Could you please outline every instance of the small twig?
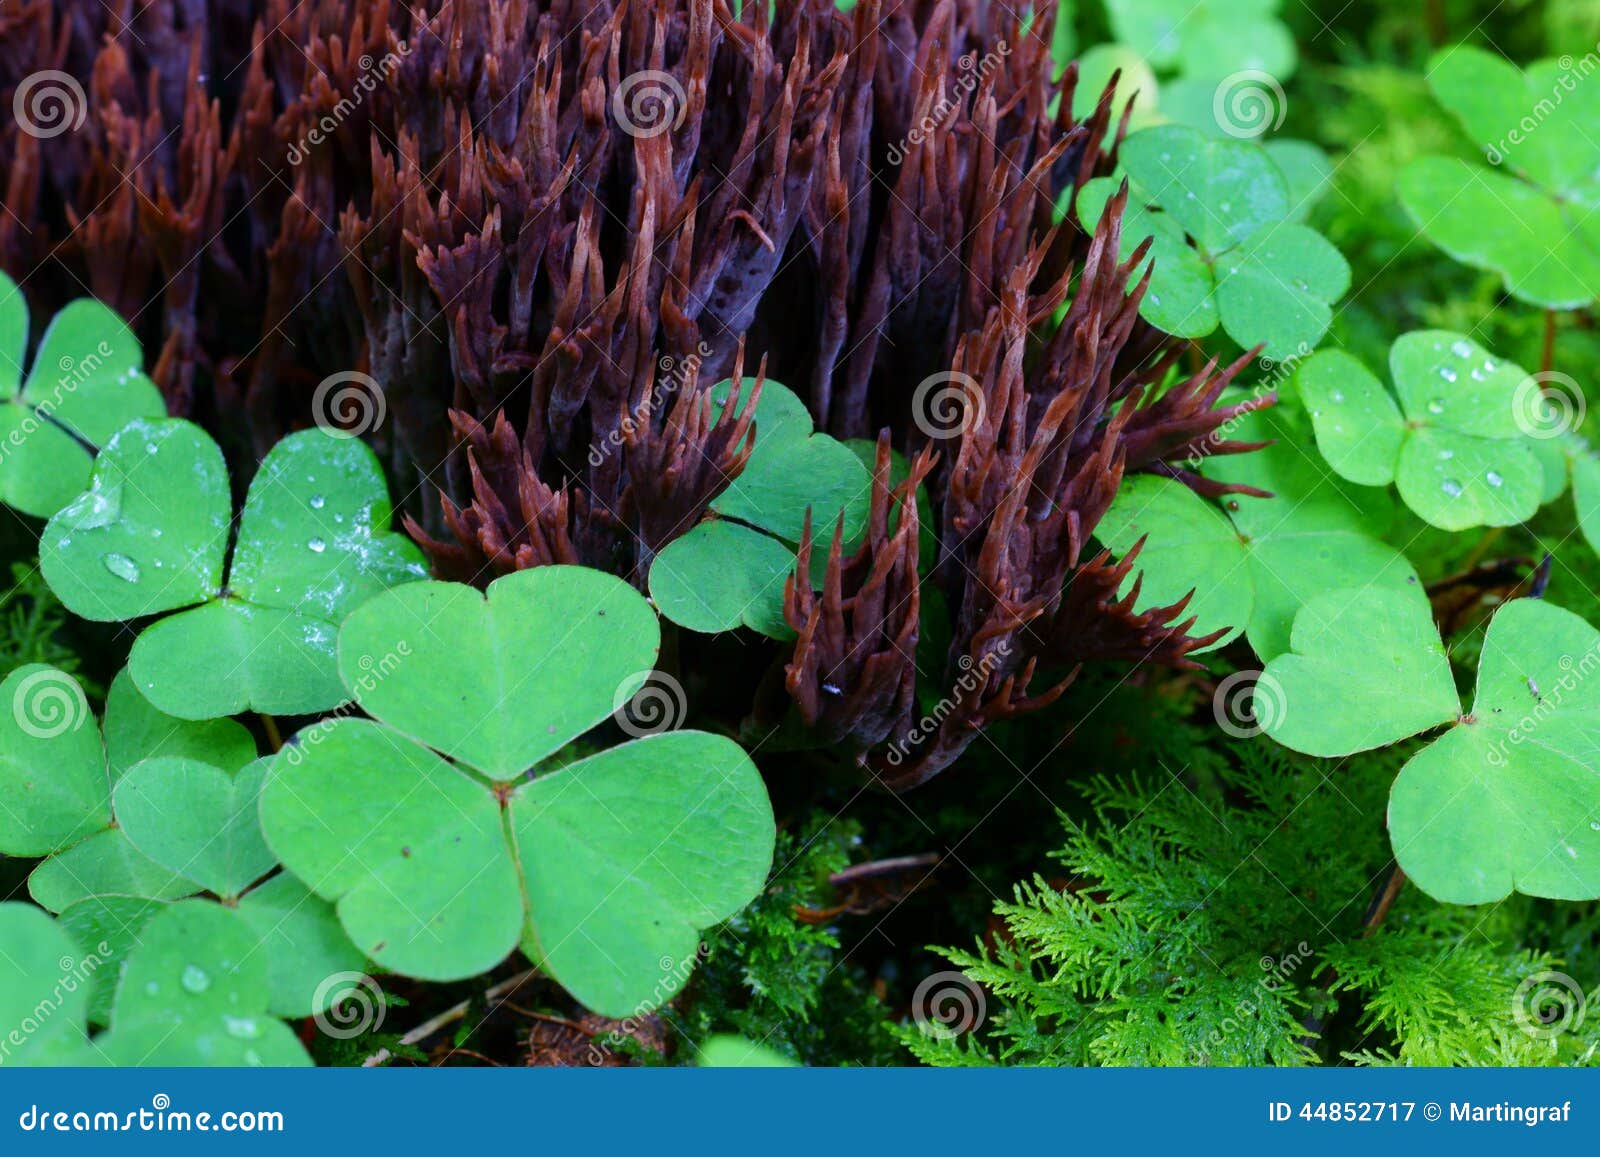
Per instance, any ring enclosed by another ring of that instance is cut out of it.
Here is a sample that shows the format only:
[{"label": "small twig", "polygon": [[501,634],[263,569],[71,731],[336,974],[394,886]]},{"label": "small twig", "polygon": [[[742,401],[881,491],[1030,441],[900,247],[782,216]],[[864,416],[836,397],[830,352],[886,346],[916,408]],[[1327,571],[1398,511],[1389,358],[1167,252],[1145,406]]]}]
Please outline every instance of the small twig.
[{"label": "small twig", "polygon": [[281,750],[283,743],[275,718],[269,714],[257,713],[266,736],[271,752],[275,754]]},{"label": "small twig", "polygon": [[1374,897],[1363,920],[1364,930],[1361,937],[1368,938],[1376,933],[1402,888],[1407,878],[1403,871],[1396,862],[1392,867],[1386,881]]},{"label": "small twig", "polygon": [[451,1049],[451,1055],[465,1055],[481,1061],[493,1067],[505,1067],[502,1063],[474,1050],[461,1047],[456,1047]]},{"label": "small twig", "polygon": [[1472,571],[1502,535],[1504,528],[1495,526],[1486,532],[1472,550],[1461,566],[1464,571]]},{"label": "small twig", "polygon": [[1556,335],[1557,330],[1556,311],[1552,309],[1546,309],[1544,317],[1544,329],[1541,353],[1541,374],[1548,374],[1553,367]]},{"label": "small twig", "polygon": [[867,879],[922,867],[932,867],[940,863],[939,853],[924,853],[874,861],[853,865],[829,876],[827,882],[836,887],[849,884],[862,879]]},{"label": "small twig", "polygon": [[[405,1046],[414,1046],[465,1016],[472,1002],[468,1000],[455,1005],[406,1033],[398,1042]],[[537,970],[529,969],[495,985],[484,994],[484,1000],[491,1003],[508,995],[528,979],[536,975]],[[362,1067],[377,1067],[393,1056],[387,1048],[378,1050],[362,1062]]]}]

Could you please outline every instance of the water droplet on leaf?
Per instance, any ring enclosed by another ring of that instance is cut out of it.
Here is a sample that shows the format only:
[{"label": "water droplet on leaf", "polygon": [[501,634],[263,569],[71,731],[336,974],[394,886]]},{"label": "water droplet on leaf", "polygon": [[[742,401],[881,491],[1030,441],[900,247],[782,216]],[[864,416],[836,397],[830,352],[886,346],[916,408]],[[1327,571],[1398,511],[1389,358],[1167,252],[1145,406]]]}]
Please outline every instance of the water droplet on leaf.
[{"label": "water droplet on leaf", "polygon": [[181,976],[181,984],[186,991],[197,994],[202,993],[209,989],[211,985],[211,977],[202,969],[192,964],[185,967]]},{"label": "water droplet on leaf", "polygon": [[140,580],[141,574],[138,564],[131,558],[123,554],[113,552],[105,555],[102,560],[108,572],[117,577],[131,583],[136,583]]},{"label": "water droplet on leaf", "polygon": [[260,1025],[254,1017],[240,1017],[224,1016],[224,1025],[228,1034],[238,1039],[257,1039],[260,1035]]}]

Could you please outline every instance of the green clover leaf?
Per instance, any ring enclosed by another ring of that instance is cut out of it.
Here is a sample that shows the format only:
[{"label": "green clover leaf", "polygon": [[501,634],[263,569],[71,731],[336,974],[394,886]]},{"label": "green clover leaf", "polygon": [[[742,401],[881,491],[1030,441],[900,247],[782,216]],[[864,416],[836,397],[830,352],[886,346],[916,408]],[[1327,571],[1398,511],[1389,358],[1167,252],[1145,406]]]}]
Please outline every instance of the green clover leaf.
[{"label": "green clover leaf", "polygon": [[[842,512],[846,544],[857,541],[866,523],[871,493],[870,461],[856,448],[814,431],[812,418],[802,401],[781,383],[765,381],[755,408],[753,449],[744,470],[710,505],[714,516],[670,542],[653,561],[648,580],[651,599],[664,617],[692,630],[710,634],[745,626],[778,640],[795,637],[782,615],[785,581],[795,572],[797,547],[808,510],[813,512],[815,532],[825,544]],[[730,382],[714,386],[713,401],[719,409],[727,404]],[[749,403],[747,390],[741,396],[738,413]]]},{"label": "green clover leaf", "polygon": [[110,1030],[96,1039],[95,1047],[115,1064],[139,1066],[302,1066],[311,1064],[305,1050],[289,1027],[268,1014],[270,988],[268,959],[248,921],[238,913],[208,901],[190,900],[171,905],[152,916],[140,931],[139,944],[125,957],[112,1008]]},{"label": "green clover leaf", "polygon": [[1600,119],[1600,95],[1555,59],[1536,62],[1524,72],[1495,54],[1465,45],[1436,53],[1428,67],[1428,80],[1437,99],[1451,112],[1496,169],[1436,155],[1418,158],[1399,176],[1398,189],[1402,205],[1428,238],[1458,261],[1498,273],[1512,296],[1548,309],[1574,309],[1595,301],[1600,289],[1600,148],[1592,129]]},{"label": "green clover leaf", "polygon": [[1294,652],[1269,662],[1262,677],[1282,698],[1265,731],[1286,746],[1313,754],[1338,755],[1379,747],[1447,723],[1454,725],[1405,763],[1390,794],[1389,823],[1396,859],[1409,877],[1434,898],[1451,903],[1492,903],[1514,892],[1560,900],[1600,897],[1600,680],[1600,633],[1569,611],[1532,599],[1513,599],[1495,614],[1483,643],[1473,709],[1464,716],[1430,610],[1420,595],[1407,602],[1391,594],[1339,590],[1308,604],[1295,623]]},{"label": "green clover leaf", "polygon": [[261,836],[257,816],[257,801],[269,760],[257,760],[232,773],[192,758],[165,757],[143,760],[132,767],[117,784],[113,794],[116,817],[129,842],[150,859],[219,896],[232,900],[278,865]]},{"label": "green clover leaf", "polygon": [[[1270,659],[1263,677],[1283,701],[1263,730],[1284,746],[1317,756],[1341,756],[1395,742],[1455,717],[1459,707],[1447,655],[1433,621],[1430,603],[1419,585],[1403,588],[1346,588],[1326,591],[1309,600],[1294,619],[1290,651]],[[1336,689],[1338,705],[1327,704],[1324,697]]]},{"label": "green clover leaf", "polygon": [[340,668],[356,698],[379,722],[343,719],[306,729],[276,758],[262,795],[261,819],[269,846],[313,892],[335,902],[341,923],[360,948],[383,967],[426,979],[459,979],[489,970],[518,945],[589,1008],[618,1017],[665,1000],[682,985],[693,963],[700,930],[735,913],[760,889],[769,868],[776,831],[761,778],[742,748],[722,737],[687,730],[651,735],[550,768],[550,757],[608,716],[641,685],[655,659],[660,634],[648,605],[630,586],[604,573],[557,565],[520,572],[492,582],[486,595],[452,583],[415,584],[381,594],[350,615],[339,637]]},{"label": "green clover leaf", "polygon": [[124,424],[136,419],[165,417],[166,407],[159,389],[142,373],[143,353],[130,329],[116,313],[98,301],[86,298],[69,303],[52,319],[41,340],[26,378],[22,375],[30,320],[25,301],[14,281],[0,273],[0,500],[26,514],[48,519],[88,486],[94,449],[105,444]]},{"label": "green clover leaf", "polygon": [[267,761],[257,761],[254,739],[234,720],[190,721],[163,715],[140,695],[127,671],[119,673],[108,692],[103,737],[74,678],[54,668],[38,664],[21,667],[0,682],[0,762],[0,854],[47,857],[29,875],[29,893],[38,904],[57,913],[82,945],[111,945],[96,978],[92,1019],[102,1024],[108,1015],[113,964],[139,943],[138,932],[167,903],[206,890],[236,905],[263,943],[270,945],[270,1011],[294,1017],[320,1011],[333,996],[320,986],[334,972],[363,969],[366,961],[343,933],[330,905],[283,872],[250,886],[278,865],[260,834],[256,800]]},{"label": "green clover leaf", "polygon": [[[1243,140],[1213,138],[1185,125],[1166,125],[1129,136],[1121,151],[1121,163],[1133,188],[1121,235],[1121,254],[1127,258],[1148,236],[1154,271],[1140,314],[1162,330],[1184,337],[1204,337],[1220,324],[1232,339],[1246,349],[1262,343],[1265,356],[1280,359],[1303,354],[1318,343],[1331,321],[1331,305],[1349,289],[1349,264],[1322,235],[1292,219],[1306,200],[1305,192],[1292,201],[1289,180],[1262,146]],[[1085,227],[1094,227],[1117,188],[1116,178],[1090,180],[1079,193],[1078,214]]]},{"label": "green clover leaf", "polygon": [[7,1025],[8,1035],[0,1041],[0,1065],[43,1066],[95,1064],[94,1055],[87,1046],[85,1025],[89,1009],[90,991],[81,974],[79,945],[45,913],[25,903],[5,902],[0,903],[0,1024]]},{"label": "green clover leaf", "polygon": [[1249,546],[1220,509],[1177,480],[1151,475],[1126,476],[1095,534],[1119,558],[1146,539],[1137,562],[1141,593],[1137,610],[1172,604],[1193,591],[1186,613],[1197,617],[1192,633],[1199,636],[1222,628],[1228,632],[1212,646],[1221,646],[1235,638],[1250,621],[1255,594],[1249,568]]},{"label": "green clover leaf", "polygon": [[91,489],[50,519],[41,544],[41,567],[62,603],[85,618],[113,622],[191,607],[147,627],[133,646],[128,666],[142,693],[167,714],[190,719],[216,718],[248,710],[295,715],[333,708],[347,699],[337,674],[334,648],[338,624],[351,607],[385,587],[426,577],[421,554],[407,538],[389,531],[390,511],[383,474],[372,452],[358,441],[315,429],[286,437],[265,457],[247,494],[226,585],[222,582],[230,517],[228,477],[217,445],[196,426],[180,420],[132,423],[110,440],[95,463]]},{"label": "green clover leaf", "polygon": [[774,1050],[739,1036],[728,1034],[719,1034],[706,1039],[699,1047],[696,1064],[702,1068],[794,1068],[796,1063]]},{"label": "green clover leaf", "polygon": [[1254,651],[1265,660],[1288,650],[1295,613],[1322,590],[1341,586],[1406,587],[1418,581],[1410,563],[1379,538],[1391,520],[1392,508],[1384,492],[1346,484],[1326,473],[1312,448],[1309,423],[1297,406],[1283,404],[1240,417],[1230,437],[1273,444],[1251,454],[1208,458],[1201,468],[1208,478],[1269,491],[1271,498],[1231,495],[1218,507],[1175,480],[1146,476],[1128,477],[1095,533],[1119,558],[1148,536],[1134,569],[1142,584],[1137,610],[1170,604],[1194,590],[1189,610],[1198,617],[1195,634],[1230,627],[1219,646],[1243,629]]},{"label": "green clover leaf", "polygon": [[125,670],[114,680],[107,697],[104,737],[93,718],[82,690],[73,676],[46,665],[32,664],[16,669],[0,685],[0,698],[10,710],[0,711],[0,791],[9,803],[0,813],[0,854],[49,857],[32,871],[29,890],[38,903],[57,911],[88,895],[119,894],[147,898],[174,898],[193,893],[198,885],[177,870],[160,865],[135,847],[112,814],[112,788],[143,760],[162,758],[192,759],[233,770],[255,758],[255,743],[244,729],[230,720],[192,722],[165,716],[143,699]]},{"label": "green clover leaf", "polygon": [[1300,366],[1296,386],[1311,415],[1319,448],[1330,465],[1343,477],[1367,485],[1395,484],[1406,505],[1432,525],[1448,530],[1514,525],[1534,515],[1545,493],[1545,471],[1518,422],[1518,404],[1528,375],[1517,365],[1496,358],[1464,335],[1443,331],[1418,331],[1401,336],[1391,346],[1390,365],[1399,403],[1359,361],[1342,351],[1321,351]]},{"label": "green clover leaf", "polygon": [[1160,69],[1175,69],[1191,77],[1218,79],[1241,71],[1260,70],[1283,80],[1292,75],[1298,60],[1293,36],[1278,18],[1279,0],[1108,0],[1107,11],[1116,39]]},{"label": "green clover leaf", "polygon": [[168,906],[168,901],[122,895],[97,895],[78,900],[60,910],[56,924],[72,936],[85,956],[93,954],[94,966],[86,977],[90,994],[88,1012],[89,1023],[102,1027],[109,1024],[116,983],[126,954],[138,945],[140,932],[149,919]]},{"label": "green clover leaf", "polygon": [[[255,950],[267,960],[268,1011],[275,1016],[290,1018],[314,1015],[334,1006],[345,993],[328,978],[365,974],[372,967],[346,935],[331,904],[309,892],[301,882],[287,872],[278,872],[240,896],[231,909],[245,920],[256,940]],[[99,961],[91,980],[90,1022],[108,1025],[116,980],[124,957],[140,945],[143,928],[153,917],[171,907],[170,901],[104,893],[79,899],[60,910],[59,921],[86,951],[93,948]]]}]

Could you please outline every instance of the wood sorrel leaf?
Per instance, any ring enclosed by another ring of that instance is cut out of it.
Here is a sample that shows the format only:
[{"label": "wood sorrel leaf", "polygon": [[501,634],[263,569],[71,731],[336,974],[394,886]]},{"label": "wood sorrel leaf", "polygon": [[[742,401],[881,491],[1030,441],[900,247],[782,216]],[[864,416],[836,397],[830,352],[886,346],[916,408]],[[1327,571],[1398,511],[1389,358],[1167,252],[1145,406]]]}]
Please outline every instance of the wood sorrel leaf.
[{"label": "wood sorrel leaf", "polygon": [[220,450],[205,433],[189,422],[173,419],[133,422],[108,442],[95,462],[90,489],[51,518],[41,540],[41,569],[57,597],[74,613],[95,621],[126,620],[201,602],[220,593],[230,517],[227,476]]},{"label": "wood sorrel leaf", "polygon": [[649,592],[659,612],[674,623],[702,633],[717,633],[745,626],[773,638],[794,638],[782,612],[785,583],[796,567],[796,552],[779,540],[741,523],[715,519],[703,522],[667,545],[656,557],[649,573]]},{"label": "wood sorrel leaf", "polygon": [[749,758],[729,740],[696,732],[677,732],[635,741],[525,783],[506,793],[508,831],[494,790],[389,729],[359,720],[339,720],[300,740],[301,756],[279,755],[263,796],[262,822],[272,848],[311,889],[336,902],[340,920],[359,949],[386,968],[431,980],[462,979],[493,967],[519,942],[586,1006],[611,1016],[667,999],[691,972],[697,931],[735,913],[758,891],[770,864],[773,835],[770,805]]},{"label": "wood sorrel leaf", "polygon": [[346,698],[336,668],[335,639],[342,616],[361,599],[390,585],[426,577],[419,550],[389,527],[390,513],[383,476],[372,452],[358,441],[315,429],[286,437],[264,459],[247,496],[226,588],[221,583],[229,522],[228,486],[220,452],[208,436],[188,422],[133,423],[111,441],[96,462],[92,489],[50,520],[41,549],[46,578],[67,607],[89,618],[113,621],[203,604],[154,624],[134,643],[128,667],[142,694],[169,716],[191,719],[214,718],[251,710],[289,715],[335,707]]},{"label": "wood sorrel leaf", "polygon": [[[85,1029],[90,997],[89,984],[79,982],[80,946],[45,913],[25,903],[0,902],[0,1013],[0,1023],[10,1026],[5,1059],[8,1064],[26,1066],[93,1064],[86,1042]],[[48,1015],[38,1015],[41,1006],[50,1008]],[[32,1031],[22,1032],[24,1025],[33,1025]]]},{"label": "wood sorrel leaf", "polygon": [[268,1015],[269,989],[267,956],[248,922],[238,913],[209,901],[191,900],[174,904],[153,915],[141,930],[138,946],[128,953],[114,999],[110,1031],[96,1040],[96,1046],[116,1064],[188,1066],[304,1066],[311,1062],[291,1029]]},{"label": "wood sorrel leaf", "polygon": [[1546,489],[1544,470],[1516,418],[1519,398],[1530,379],[1518,366],[1495,357],[1463,335],[1444,331],[1419,331],[1402,336],[1392,345],[1390,362],[1399,402],[1359,362],[1340,351],[1322,351],[1306,361],[1297,374],[1297,385],[1315,426],[1319,447],[1334,470],[1356,482],[1381,485],[1393,480],[1407,505],[1430,524],[1449,530],[1510,525],[1526,520],[1537,508]]},{"label": "wood sorrel leaf", "polygon": [[181,722],[159,710],[140,693],[126,667],[115,676],[107,695],[104,726],[107,761],[113,786],[134,763],[159,756],[193,759],[233,773],[257,757],[256,742],[247,729],[232,719]]},{"label": "wood sorrel leaf", "polygon": [[260,834],[256,804],[269,761],[259,759],[233,774],[191,758],[163,757],[139,761],[118,781],[113,800],[119,825],[131,843],[152,860],[227,900],[235,897],[278,864]]},{"label": "wood sorrel leaf", "polygon": [[[1331,319],[1331,305],[1349,289],[1349,264],[1322,235],[1292,220],[1308,194],[1291,201],[1290,186],[1281,169],[1261,146],[1249,141],[1213,137],[1184,125],[1165,125],[1131,135],[1125,143],[1120,157],[1133,187],[1121,234],[1121,255],[1126,259],[1145,238],[1151,238],[1152,278],[1140,312],[1150,322],[1182,336],[1205,336],[1220,321],[1231,338],[1246,348],[1263,343],[1266,356],[1281,359],[1304,356],[1320,340]],[[1085,185],[1076,203],[1083,226],[1093,229],[1118,185],[1114,178],[1099,178]]]},{"label": "wood sorrel leaf", "polygon": [[773,820],[765,789],[744,751],[725,737],[686,731],[648,736],[569,765],[519,788],[510,804],[510,824],[529,908],[523,947],[590,1008],[616,1013],[648,998],[647,981],[676,991],[696,962],[700,931],[732,916],[760,891],[772,862]]},{"label": "wood sorrel leaf", "polygon": [[1265,732],[1283,745],[1315,756],[1338,756],[1389,744],[1454,718],[1460,709],[1447,658],[1425,594],[1416,588],[1347,588],[1325,592],[1309,600],[1295,617],[1290,652],[1271,659],[1261,679],[1276,699],[1270,717],[1262,720]]},{"label": "wood sorrel leaf", "polygon": [[1124,143],[1121,160],[1128,175],[1153,204],[1169,214],[1198,245],[1202,254],[1214,256],[1234,247],[1264,227],[1283,221],[1289,212],[1288,189],[1282,174],[1259,145],[1239,140],[1210,138],[1188,127],[1168,125],[1135,134]]},{"label": "wood sorrel leaf", "polygon": [[[734,913],[758,891],[770,864],[774,835],[771,809],[755,766],[738,746],[720,737],[687,731],[639,740],[542,773],[534,766],[617,709],[653,665],[658,629],[645,601],[620,579],[579,568],[545,566],[491,583],[486,597],[469,588],[429,582],[384,593],[349,617],[340,638],[341,668],[365,708],[438,749],[438,755],[389,726],[346,718],[306,729],[277,756],[262,795],[261,821],[269,846],[301,881],[337,906],[339,919],[359,950],[384,967],[427,979],[458,979],[490,969],[520,943],[581,1001],[610,1016],[665,1001],[688,978],[697,931]],[[659,957],[679,952],[667,975]]]},{"label": "wood sorrel leaf", "polygon": [[86,958],[92,953],[94,967],[87,977],[90,994],[88,1016],[91,1023],[100,1026],[108,1025],[118,976],[127,953],[138,944],[140,931],[150,918],[167,907],[167,901],[127,896],[104,895],[87,897],[61,909],[57,925],[71,935]]},{"label": "wood sorrel leaf", "polygon": [[1273,444],[1252,454],[1209,459],[1201,468],[1208,477],[1271,491],[1269,499],[1230,494],[1224,502],[1222,520],[1215,505],[1176,481],[1143,476],[1128,477],[1095,533],[1117,556],[1127,554],[1142,533],[1150,535],[1130,577],[1143,582],[1137,610],[1170,604],[1193,589],[1190,610],[1199,615],[1195,634],[1222,627],[1241,628],[1263,661],[1287,651],[1295,612],[1321,591],[1357,583],[1401,589],[1417,580],[1407,560],[1378,538],[1393,513],[1383,492],[1338,484],[1316,462],[1305,417],[1293,405],[1284,404],[1240,418],[1231,436]]},{"label": "wood sorrel leaf", "polygon": [[660,642],[659,625],[647,603],[626,583],[602,572],[576,567],[543,567],[512,574],[491,583],[485,595],[465,585],[435,582],[413,584],[386,592],[351,613],[339,639],[339,669],[360,707],[397,730],[497,780],[512,780],[610,715],[640,685],[653,664]]},{"label": "wood sorrel leaf", "polygon": [[262,794],[261,821],[268,844],[284,864],[314,892],[336,903],[340,920],[359,950],[383,967],[425,980],[461,979],[491,968],[515,947],[522,927],[522,898],[502,824],[501,807],[491,791],[438,756],[392,730],[364,720],[344,719],[313,727],[277,757]]},{"label": "wood sorrel leaf", "polygon": [[1260,70],[1286,81],[1296,66],[1296,45],[1287,28],[1276,18],[1278,0],[1109,0],[1105,7],[1118,43],[1129,45],[1158,68],[1179,70],[1186,75],[1214,79],[1245,70]]},{"label": "wood sorrel leaf", "polygon": [[696,1065],[703,1068],[784,1068],[795,1067],[795,1063],[772,1049],[754,1043],[742,1037],[726,1034],[709,1037],[699,1048]]},{"label": "wood sorrel leaf", "polygon": [[268,961],[269,1011],[276,1016],[295,1018],[324,1012],[343,997],[347,989],[329,983],[330,978],[367,973],[371,966],[346,934],[332,905],[309,891],[300,880],[286,872],[280,872],[244,894],[235,910],[249,923]]},{"label": "wood sorrel leaf", "polygon": [[[870,507],[872,476],[858,449],[814,431],[811,416],[799,398],[779,382],[765,381],[756,405],[753,449],[745,468],[709,506],[718,517],[701,523],[668,544],[652,562],[648,585],[659,612],[690,630],[713,633],[745,626],[777,639],[794,638],[782,612],[785,580],[796,570],[796,548],[809,510],[818,540],[828,542],[842,512],[846,545],[860,538]],[[711,391],[717,414],[726,406],[732,383],[724,381]],[[739,398],[736,412],[743,413],[748,405],[748,389]]]},{"label": "wood sorrel leaf", "polygon": [[15,283],[0,273],[0,500],[27,514],[46,519],[85,489],[90,478],[92,452],[131,420],[164,417],[166,408],[158,388],[141,372],[143,354],[130,329],[116,313],[92,298],[71,302],[51,320],[24,384],[23,367],[29,323],[25,302]]},{"label": "wood sorrel leaf", "polygon": [[55,911],[91,895],[117,894],[151,898],[174,898],[192,893],[198,885],[140,852],[113,823],[112,788],[130,767],[151,757],[199,759],[234,768],[255,757],[250,734],[233,721],[189,722],[162,715],[141,698],[124,671],[113,681],[107,701],[104,741],[77,682],[67,673],[41,665],[28,665],[10,674],[0,688],[12,710],[0,713],[0,786],[10,803],[0,811],[0,854],[51,855],[30,875],[29,890],[37,902]]},{"label": "wood sorrel leaf", "polygon": [[1392,502],[1383,491],[1343,483],[1329,474],[1319,461],[1305,415],[1295,406],[1284,404],[1243,416],[1230,436],[1244,440],[1273,442],[1260,452],[1207,459],[1200,469],[1207,478],[1255,487],[1273,494],[1267,499],[1230,494],[1222,505],[1248,549],[1254,598],[1246,637],[1263,661],[1288,650],[1294,614],[1308,600],[1325,590],[1366,583],[1393,588],[1416,582],[1415,571],[1400,553],[1380,540],[1392,518]]},{"label": "wood sorrel leaf", "polygon": [[1281,223],[1260,230],[1216,262],[1216,302],[1223,329],[1243,347],[1264,343],[1263,355],[1282,359],[1306,354],[1319,342],[1333,318],[1331,305],[1349,291],[1350,267],[1338,250],[1319,233],[1301,224]]},{"label": "wood sorrel leaf", "polygon": [[[1402,204],[1426,236],[1456,260],[1499,273],[1512,295],[1544,308],[1567,309],[1583,306],[1600,294],[1600,151],[1591,129],[1600,114],[1600,97],[1586,83],[1572,83],[1571,69],[1554,60],[1537,61],[1524,72],[1496,55],[1474,47],[1458,46],[1438,52],[1428,65],[1428,80],[1436,95],[1497,170],[1437,155],[1419,158],[1403,171],[1397,185]],[[1537,131],[1528,131],[1529,115],[1537,112]]]},{"label": "wood sorrel leaf", "polygon": [[[842,510],[847,542],[859,537],[866,520],[871,490],[871,473],[846,445],[824,434],[814,433],[810,416],[801,400],[782,384],[765,380],[756,407],[753,449],[744,469],[711,504],[711,510],[727,518],[737,519],[792,543],[800,539],[808,509],[812,512],[814,525],[830,532]],[[717,407],[725,406],[732,383],[724,382],[713,387],[712,396]],[[743,413],[748,403],[748,388],[740,397],[736,413]]]},{"label": "wood sorrel leaf", "polygon": [[1221,646],[1239,634],[1250,620],[1254,594],[1246,544],[1219,508],[1176,480],[1150,475],[1128,475],[1095,532],[1098,538],[1119,558],[1133,549],[1141,537],[1148,538],[1136,566],[1143,582],[1137,610],[1173,604],[1193,590],[1195,595],[1185,611],[1197,617],[1191,634],[1202,635],[1225,627],[1229,632],[1212,646]]},{"label": "wood sorrel leaf", "polygon": [[120,827],[100,831],[46,859],[35,868],[28,878],[29,896],[43,907],[58,912],[91,897],[116,896],[165,900],[180,899],[200,891],[199,885],[157,863],[133,846]]},{"label": "wood sorrel leaf", "polygon": [[1600,895],[1600,707],[1600,633],[1573,613],[1537,600],[1519,598],[1504,605],[1491,621],[1482,651],[1472,712],[1403,767],[1390,796],[1389,824],[1397,862],[1430,896],[1451,903],[1487,903],[1513,892],[1558,899],[1589,899]]},{"label": "wood sorrel leaf", "polygon": [[40,664],[27,664],[11,672],[0,684],[0,796],[7,804],[0,808],[0,853],[19,856],[42,856],[72,845],[110,824],[109,791],[102,738],[77,679],[59,669]]}]

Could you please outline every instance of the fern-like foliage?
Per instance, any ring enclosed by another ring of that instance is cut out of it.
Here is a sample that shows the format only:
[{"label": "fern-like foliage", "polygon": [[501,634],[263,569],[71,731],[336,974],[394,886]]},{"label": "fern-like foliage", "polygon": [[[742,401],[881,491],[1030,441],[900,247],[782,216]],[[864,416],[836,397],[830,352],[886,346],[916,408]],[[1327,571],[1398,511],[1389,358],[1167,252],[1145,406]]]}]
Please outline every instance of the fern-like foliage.
[{"label": "fern-like foliage", "polygon": [[79,655],[61,640],[60,632],[67,619],[67,613],[43,579],[36,563],[13,562],[10,568],[11,582],[0,594],[0,674],[28,663],[45,663],[76,674],[80,667]]},{"label": "fern-like foliage", "polygon": [[[914,1024],[900,1026],[900,1037],[920,1060],[937,1065],[1070,1065],[1523,1064],[1588,1062],[1598,1026],[1583,1023],[1582,994],[1544,977],[1559,968],[1533,901],[1486,911],[1438,904],[1406,887],[1380,917],[1378,898],[1392,877],[1384,826],[1387,792],[1404,751],[1339,762],[1299,758],[1260,739],[1230,748],[1233,764],[1211,757],[1177,772],[1092,781],[1086,789],[1091,816],[1066,822],[1061,874],[1035,876],[995,909],[1003,928],[972,950],[940,950],[984,990],[986,1018],[971,1031],[956,1035]],[[1593,929],[1586,924],[1565,946],[1576,953],[1591,946]]]}]

